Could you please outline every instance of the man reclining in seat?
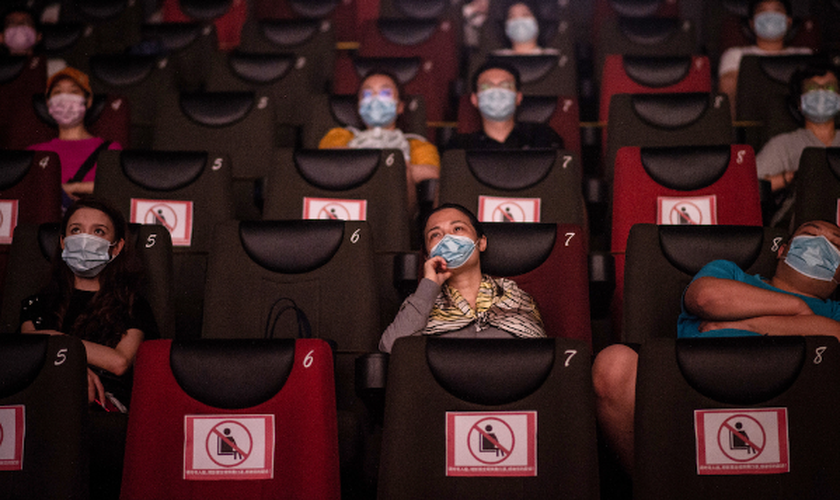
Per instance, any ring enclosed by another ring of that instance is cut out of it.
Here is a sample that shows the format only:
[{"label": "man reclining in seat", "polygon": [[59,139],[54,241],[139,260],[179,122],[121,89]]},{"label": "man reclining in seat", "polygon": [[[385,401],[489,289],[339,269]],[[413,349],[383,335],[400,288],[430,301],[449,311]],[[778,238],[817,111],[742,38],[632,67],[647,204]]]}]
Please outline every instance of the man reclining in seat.
[{"label": "man reclining in seat", "polygon": [[[829,299],[836,289],[840,278],[840,227],[824,221],[811,221],[803,224],[795,231],[791,240],[779,248],[775,274],[768,279],[747,274],[731,261],[718,260],[707,264],[694,278],[684,292],[682,310],[678,322],[678,337],[773,335],[830,335],[840,338],[840,302]],[[626,471],[631,472],[633,467],[635,388],[638,354],[632,347],[615,343],[599,353],[593,365],[593,383],[596,394],[596,410],[601,429]]]}]

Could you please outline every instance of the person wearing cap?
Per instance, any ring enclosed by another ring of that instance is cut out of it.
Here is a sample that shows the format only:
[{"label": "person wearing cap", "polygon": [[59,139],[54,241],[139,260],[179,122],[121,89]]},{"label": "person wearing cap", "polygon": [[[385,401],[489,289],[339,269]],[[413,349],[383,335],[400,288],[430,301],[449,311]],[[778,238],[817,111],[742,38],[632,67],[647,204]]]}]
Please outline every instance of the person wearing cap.
[{"label": "person wearing cap", "polygon": [[62,169],[62,185],[64,192],[63,206],[67,207],[72,201],[84,195],[92,194],[95,175],[95,163],[99,153],[105,149],[117,150],[122,149],[120,144],[93,136],[84,125],[85,115],[92,104],[93,96],[88,77],[85,73],[71,67],[67,67],[48,78],[46,96],[49,113],[58,126],[58,137],[48,142],[32,145],[27,149],[41,151],[53,151],[59,155]]},{"label": "person wearing cap", "polygon": [[473,75],[471,102],[480,112],[482,125],[481,130],[472,133],[455,135],[448,146],[451,149],[523,149],[544,148],[563,149],[563,139],[549,126],[543,123],[521,122],[516,121],[516,110],[523,98],[520,88],[520,77],[517,68],[503,62],[488,62],[481,66]]}]

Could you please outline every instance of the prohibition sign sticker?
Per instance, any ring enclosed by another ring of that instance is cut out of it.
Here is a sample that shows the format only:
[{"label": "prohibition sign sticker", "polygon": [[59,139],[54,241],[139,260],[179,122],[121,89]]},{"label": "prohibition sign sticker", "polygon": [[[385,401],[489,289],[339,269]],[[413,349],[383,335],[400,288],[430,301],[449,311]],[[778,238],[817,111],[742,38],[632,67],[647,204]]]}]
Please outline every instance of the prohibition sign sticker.
[{"label": "prohibition sign sticker", "polygon": [[716,195],[707,195],[709,196],[685,197],[658,197],[658,205],[657,224],[664,225],[717,225]]},{"label": "prohibition sign sticker", "polygon": [[184,480],[242,480],[271,479],[273,475],[274,449],[274,415],[218,415],[210,416],[186,415],[185,423]]},{"label": "prohibition sign sticker", "polygon": [[537,476],[536,453],[536,429],[537,411],[526,412],[500,412],[496,413],[482,412],[447,412],[446,419],[447,476],[484,476],[495,477],[518,476]]},{"label": "prohibition sign sticker", "polygon": [[23,466],[23,449],[25,433],[25,407],[22,405],[13,405],[9,406],[0,406],[0,471],[11,471],[22,470]]},{"label": "prohibition sign sticker", "polygon": [[738,410],[695,410],[695,430],[697,442],[697,459],[698,475],[775,474],[789,471],[789,453],[787,413],[786,408],[777,408]]},{"label": "prohibition sign sticker", "polygon": [[317,219],[355,221],[362,221],[366,220],[367,200],[337,199],[318,198],[304,197],[303,215],[303,219]]},{"label": "prohibition sign sticker", "polygon": [[190,246],[193,228],[193,201],[139,199],[132,199],[130,219],[132,223],[145,224],[157,224],[165,226],[170,233],[173,246]]},{"label": "prohibition sign sticker", "polygon": [[479,196],[479,217],[480,222],[540,222],[540,210],[541,198],[508,198],[488,196],[482,196]]},{"label": "prohibition sign sticker", "polygon": [[17,224],[18,214],[18,200],[0,200],[0,244],[12,244],[13,232]]}]

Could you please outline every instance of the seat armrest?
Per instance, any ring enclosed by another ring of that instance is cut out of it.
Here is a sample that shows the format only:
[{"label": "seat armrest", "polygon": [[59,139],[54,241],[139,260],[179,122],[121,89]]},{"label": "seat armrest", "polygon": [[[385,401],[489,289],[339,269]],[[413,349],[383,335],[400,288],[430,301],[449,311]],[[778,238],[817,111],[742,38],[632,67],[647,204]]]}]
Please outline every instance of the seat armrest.
[{"label": "seat armrest", "polygon": [[370,410],[377,421],[381,422],[384,415],[385,390],[387,378],[389,354],[380,352],[363,354],[355,359],[355,386],[356,394]]},{"label": "seat armrest", "polygon": [[609,314],[612,297],[615,287],[615,264],[614,257],[607,252],[593,252],[588,256],[589,264],[589,288],[591,317],[597,319],[606,318]]},{"label": "seat armrest", "polygon": [[420,277],[419,273],[422,263],[420,252],[406,252],[404,253],[398,253],[394,255],[394,261],[393,284],[398,291],[403,300],[415,291]]}]

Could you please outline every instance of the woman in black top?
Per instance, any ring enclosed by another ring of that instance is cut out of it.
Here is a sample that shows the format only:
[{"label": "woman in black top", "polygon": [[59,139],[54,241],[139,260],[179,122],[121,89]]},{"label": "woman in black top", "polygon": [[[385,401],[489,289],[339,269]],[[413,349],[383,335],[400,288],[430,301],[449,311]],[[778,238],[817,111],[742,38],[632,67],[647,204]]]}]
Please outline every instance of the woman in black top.
[{"label": "woman in black top", "polygon": [[88,399],[107,409],[124,411],[129,400],[131,385],[131,368],[143,337],[157,336],[157,328],[150,306],[137,292],[141,275],[139,265],[126,244],[126,223],[121,213],[109,204],[92,198],[79,200],[67,210],[61,225],[60,258],[55,259],[51,283],[39,293],[24,300],[21,313],[21,332],[26,333],[44,333],[52,335],[72,335],[81,339],[85,347],[88,361]]}]

